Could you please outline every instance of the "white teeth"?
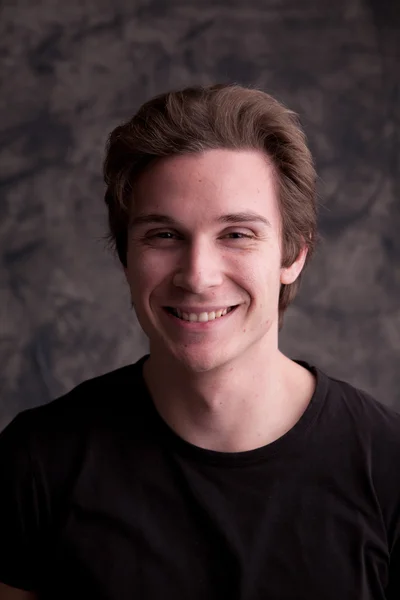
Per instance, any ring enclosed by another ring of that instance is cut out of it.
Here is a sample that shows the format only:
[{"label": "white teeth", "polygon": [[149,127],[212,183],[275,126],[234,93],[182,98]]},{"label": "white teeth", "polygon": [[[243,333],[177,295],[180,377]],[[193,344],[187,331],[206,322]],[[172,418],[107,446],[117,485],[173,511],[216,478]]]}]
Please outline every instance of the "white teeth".
[{"label": "white teeth", "polygon": [[217,311],[213,311],[209,313],[203,312],[199,314],[193,313],[188,313],[182,312],[178,309],[172,309],[177,317],[186,321],[195,322],[206,322],[217,319],[227,314],[230,310],[230,308],[224,308],[226,309],[221,309]]}]

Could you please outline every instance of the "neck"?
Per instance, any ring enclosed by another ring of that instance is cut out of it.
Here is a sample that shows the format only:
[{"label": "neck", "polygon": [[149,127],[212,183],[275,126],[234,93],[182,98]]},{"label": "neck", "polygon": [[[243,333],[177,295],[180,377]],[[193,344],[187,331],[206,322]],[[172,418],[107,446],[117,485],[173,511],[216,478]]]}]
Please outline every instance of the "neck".
[{"label": "neck", "polygon": [[288,431],[298,420],[308,405],[315,387],[314,377],[307,370],[290,360],[277,350],[265,356],[246,356],[237,361],[206,372],[193,373],[173,358],[151,352],[144,366],[144,377],[157,410],[166,423],[181,437],[196,446],[222,452],[237,452],[255,449],[272,442]]}]

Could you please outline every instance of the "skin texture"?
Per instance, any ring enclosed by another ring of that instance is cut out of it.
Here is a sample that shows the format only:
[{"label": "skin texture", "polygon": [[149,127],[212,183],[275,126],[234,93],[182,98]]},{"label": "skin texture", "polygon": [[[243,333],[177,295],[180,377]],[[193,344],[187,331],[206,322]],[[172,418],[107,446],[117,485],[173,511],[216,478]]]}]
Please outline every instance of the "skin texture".
[{"label": "skin texture", "polygon": [[[276,195],[272,168],[260,153],[252,151],[233,151],[220,149],[199,154],[170,157],[156,162],[140,177],[135,186],[131,228],[129,233],[126,275],[138,319],[150,342],[150,359],[145,366],[145,378],[159,412],[173,429],[189,441],[207,447],[238,450],[257,446],[280,435],[297,420],[309,401],[313,387],[310,374],[281,354],[278,348],[278,298],[281,283],[291,283],[298,277],[304,265],[306,250],[302,251],[291,267],[281,268],[281,219]],[[185,323],[167,313],[166,307],[179,307],[196,312],[237,305],[231,314],[205,325]]]}]

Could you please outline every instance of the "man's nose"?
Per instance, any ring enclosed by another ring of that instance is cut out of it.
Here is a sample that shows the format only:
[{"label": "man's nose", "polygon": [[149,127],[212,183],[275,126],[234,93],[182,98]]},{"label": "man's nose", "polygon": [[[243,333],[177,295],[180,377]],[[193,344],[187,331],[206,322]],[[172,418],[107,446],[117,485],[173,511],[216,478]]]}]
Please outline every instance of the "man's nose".
[{"label": "man's nose", "polygon": [[176,272],[173,278],[174,285],[192,293],[199,294],[203,293],[211,288],[219,286],[222,282],[223,278],[220,258],[217,251],[213,245],[204,240],[202,241],[193,242],[184,249]]}]

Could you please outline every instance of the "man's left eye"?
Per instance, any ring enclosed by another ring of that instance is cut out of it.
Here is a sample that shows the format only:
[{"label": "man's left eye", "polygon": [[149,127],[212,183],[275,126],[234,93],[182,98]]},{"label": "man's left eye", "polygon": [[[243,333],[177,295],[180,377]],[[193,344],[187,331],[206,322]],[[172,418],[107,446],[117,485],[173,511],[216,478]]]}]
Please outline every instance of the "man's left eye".
[{"label": "man's left eye", "polygon": [[249,234],[248,234],[241,232],[231,232],[227,234],[227,237],[231,237],[233,239],[241,239],[246,238],[248,239],[254,237]]}]

